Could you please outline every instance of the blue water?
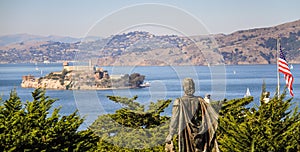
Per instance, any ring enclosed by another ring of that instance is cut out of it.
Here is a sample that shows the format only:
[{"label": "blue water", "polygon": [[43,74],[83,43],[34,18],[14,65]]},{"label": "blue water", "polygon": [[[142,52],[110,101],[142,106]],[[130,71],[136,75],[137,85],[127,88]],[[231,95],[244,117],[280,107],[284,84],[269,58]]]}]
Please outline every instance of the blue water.
[{"label": "blue water", "polygon": [[[181,82],[183,78],[190,77],[195,80],[196,88],[196,95],[204,96],[206,93],[210,93],[213,100],[221,100],[225,98],[230,99],[243,97],[248,87],[252,95],[255,99],[255,104],[259,104],[259,98],[263,81],[266,82],[267,91],[271,91],[271,96],[274,95],[277,83],[276,65],[229,65],[225,66],[214,66],[210,67],[204,66],[175,66],[127,67],[103,67],[111,74],[122,74],[138,72],[146,76],[146,81],[151,82],[151,87],[139,89],[112,90],[98,91],[85,91],[81,90],[77,91],[67,90],[47,90],[47,95],[53,98],[60,99],[54,105],[54,107],[62,106],[61,115],[66,115],[71,113],[78,109],[80,114],[86,117],[85,125],[87,126],[95,120],[99,114],[111,113],[122,106],[111,101],[106,98],[107,95],[113,95],[131,97],[138,95],[138,102],[147,106],[151,101],[154,102],[160,99],[174,99],[182,95],[182,91]],[[50,64],[0,64],[0,94],[3,100],[8,99],[10,91],[15,88],[22,101],[32,100],[31,93],[34,89],[30,88],[21,88],[20,84],[22,80],[22,76],[30,74],[39,77],[54,71],[62,71],[62,63],[52,63]],[[293,87],[295,96],[293,101],[300,104],[300,65],[294,65],[292,72],[295,79]],[[284,77],[280,73],[281,92],[285,85]],[[166,116],[171,114],[171,105],[165,111]],[[288,93],[287,97],[291,97]]]}]

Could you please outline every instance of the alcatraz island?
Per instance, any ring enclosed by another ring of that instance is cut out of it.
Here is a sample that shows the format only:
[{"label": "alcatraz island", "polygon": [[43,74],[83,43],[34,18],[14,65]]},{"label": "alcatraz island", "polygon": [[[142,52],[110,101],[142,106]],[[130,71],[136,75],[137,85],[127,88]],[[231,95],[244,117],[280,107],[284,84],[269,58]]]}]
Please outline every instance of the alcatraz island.
[{"label": "alcatraz island", "polygon": [[140,88],[148,86],[144,84],[145,76],[138,73],[110,76],[107,70],[97,66],[98,65],[93,66],[90,64],[87,66],[71,66],[68,62],[64,62],[62,71],[56,72],[52,72],[43,77],[39,77],[37,78],[31,75],[22,76],[22,80],[21,87],[26,88],[43,88],[47,89],[70,90],[100,90],[121,89],[136,88]]}]

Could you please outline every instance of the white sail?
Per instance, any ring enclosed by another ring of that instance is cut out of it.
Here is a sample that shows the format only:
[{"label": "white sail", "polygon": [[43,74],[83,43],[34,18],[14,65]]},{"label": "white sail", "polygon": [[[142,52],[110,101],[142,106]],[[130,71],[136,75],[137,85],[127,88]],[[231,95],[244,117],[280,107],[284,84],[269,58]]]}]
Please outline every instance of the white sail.
[{"label": "white sail", "polygon": [[252,95],[251,94],[249,88],[247,88],[246,93],[244,96],[244,97],[248,97]]},{"label": "white sail", "polygon": [[290,67],[291,71],[293,69],[293,65],[291,63]]}]

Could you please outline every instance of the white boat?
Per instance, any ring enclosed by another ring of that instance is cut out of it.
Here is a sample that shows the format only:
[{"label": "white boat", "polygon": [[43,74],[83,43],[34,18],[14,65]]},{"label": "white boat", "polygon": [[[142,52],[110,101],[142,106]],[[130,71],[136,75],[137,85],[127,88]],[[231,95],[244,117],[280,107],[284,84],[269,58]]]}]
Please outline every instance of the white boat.
[{"label": "white boat", "polygon": [[150,87],[150,82],[144,82],[144,83],[139,86],[141,87]]},{"label": "white boat", "polygon": [[252,95],[251,94],[249,88],[247,88],[246,93],[244,96],[244,97],[248,97]]},{"label": "white boat", "polygon": [[293,69],[293,65],[291,63],[290,67],[291,71]]},{"label": "white boat", "polygon": [[37,62],[35,62],[35,70],[37,70],[38,72],[39,69],[37,65]]}]

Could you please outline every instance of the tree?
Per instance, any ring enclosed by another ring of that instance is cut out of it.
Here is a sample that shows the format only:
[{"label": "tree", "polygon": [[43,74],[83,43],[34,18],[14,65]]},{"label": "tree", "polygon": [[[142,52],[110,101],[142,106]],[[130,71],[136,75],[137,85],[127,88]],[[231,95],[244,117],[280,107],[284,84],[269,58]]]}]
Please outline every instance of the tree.
[{"label": "tree", "polygon": [[[253,102],[253,97],[231,100],[223,104],[220,114],[219,121],[219,131],[218,138],[219,146],[222,151],[256,151],[260,152],[269,151],[300,151],[300,114],[298,111],[297,106],[293,111],[290,107],[292,98],[285,100],[286,91],[279,98],[276,94],[267,104],[261,101],[261,105],[251,107],[247,104]],[[265,92],[265,87],[263,84],[263,92]]]},{"label": "tree", "polygon": [[50,115],[49,111],[53,104],[56,100],[45,95],[45,90],[37,89],[32,92],[33,102],[26,101],[24,105],[17,95],[16,91],[11,91],[9,99],[3,102],[1,99],[0,112],[0,151],[91,151],[95,150],[99,138],[93,134],[91,130],[78,131],[79,126],[83,123],[83,119],[78,116],[76,111],[70,115],[61,117],[59,114],[60,108],[54,108],[52,113]]},{"label": "tree", "polygon": [[145,76],[138,73],[134,73],[130,75],[129,78],[129,84],[133,87],[139,87],[143,82],[145,78]]},{"label": "tree", "polygon": [[130,98],[114,96],[108,96],[109,99],[115,102],[123,105],[124,107],[118,110],[113,114],[108,114],[100,116],[90,127],[101,139],[98,145],[98,150],[103,151],[164,151],[164,142],[168,132],[169,117],[160,115],[164,110],[171,102],[171,100],[160,100],[155,103],[151,102],[147,111],[146,108],[133,100],[137,100],[137,96]]},{"label": "tree", "polygon": [[[292,98],[285,100],[285,91],[278,99],[276,94],[268,103],[263,103],[263,92],[265,92],[265,86],[263,86],[261,99],[261,105],[249,106],[255,99],[251,97],[210,103],[220,115],[217,136],[220,150],[225,152],[228,151],[256,151],[260,152],[269,151],[287,151],[292,152],[300,151],[300,114],[297,108],[291,110],[291,102]],[[90,129],[94,131],[101,138],[98,147],[98,151],[164,151],[164,141],[167,135],[169,126],[169,117],[165,116],[160,116],[160,113],[170,104],[171,100],[161,100],[156,103],[151,103],[148,110],[145,110],[145,107],[136,102],[137,97],[129,98],[109,96],[110,100],[122,104],[123,108],[119,109],[113,114],[102,115],[91,125]],[[177,148],[178,144],[175,137],[173,139],[174,147]]]}]

